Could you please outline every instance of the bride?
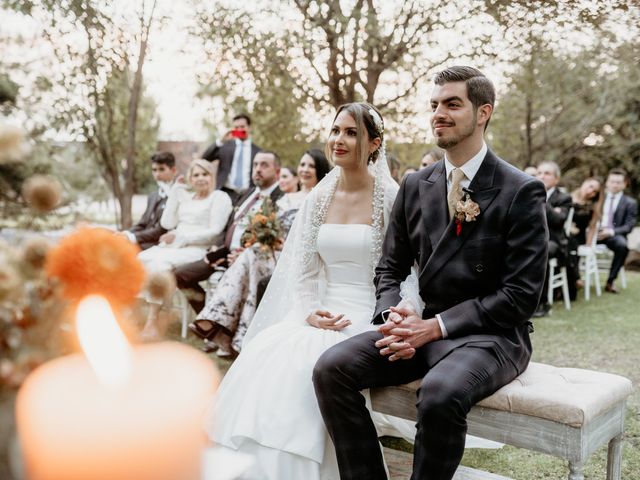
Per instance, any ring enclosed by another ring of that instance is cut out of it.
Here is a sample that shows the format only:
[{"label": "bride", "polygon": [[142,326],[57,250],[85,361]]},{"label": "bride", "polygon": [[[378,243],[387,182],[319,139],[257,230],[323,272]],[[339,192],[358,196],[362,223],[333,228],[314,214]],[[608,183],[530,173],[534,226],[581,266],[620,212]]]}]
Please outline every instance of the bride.
[{"label": "bride", "polygon": [[[275,480],[298,479],[315,480],[339,478],[335,453],[318,408],[311,377],[316,360],[326,349],[351,336],[373,328],[370,322],[376,301],[373,283],[374,268],[379,258],[386,224],[398,187],[390,175],[384,151],[384,125],[379,112],[368,103],[351,103],[338,108],[325,150],[336,166],[308,196],[295,221],[268,288],[249,329],[240,355],[224,378],[217,395],[216,404],[207,420],[206,431],[216,444],[252,455],[256,463],[245,478]],[[378,417],[378,427],[389,427],[382,417]],[[402,435],[413,438],[413,430]]]}]

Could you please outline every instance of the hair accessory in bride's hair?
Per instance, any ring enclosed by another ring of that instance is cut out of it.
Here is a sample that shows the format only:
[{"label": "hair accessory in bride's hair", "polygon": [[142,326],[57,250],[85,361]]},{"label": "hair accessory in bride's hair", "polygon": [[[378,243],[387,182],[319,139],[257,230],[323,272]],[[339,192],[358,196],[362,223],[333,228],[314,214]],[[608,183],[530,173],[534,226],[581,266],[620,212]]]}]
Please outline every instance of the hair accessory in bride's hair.
[{"label": "hair accessory in bride's hair", "polygon": [[371,116],[374,122],[377,131],[379,135],[382,135],[384,131],[384,125],[382,119],[378,113],[372,108],[368,108],[368,112]]}]

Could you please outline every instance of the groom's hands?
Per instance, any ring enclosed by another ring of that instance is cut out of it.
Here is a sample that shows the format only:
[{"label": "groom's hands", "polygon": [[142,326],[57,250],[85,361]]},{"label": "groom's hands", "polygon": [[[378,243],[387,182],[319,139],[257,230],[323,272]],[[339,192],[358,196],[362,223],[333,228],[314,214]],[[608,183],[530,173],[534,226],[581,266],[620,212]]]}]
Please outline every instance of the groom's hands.
[{"label": "groom's hands", "polygon": [[390,312],[386,323],[380,326],[378,330],[386,337],[376,342],[376,347],[380,349],[381,355],[390,355],[388,360],[393,361],[403,359],[410,359],[415,355],[416,349],[428,343],[442,338],[442,334],[439,323],[436,318],[432,318],[424,320],[411,308],[403,307],[391,307]]}]

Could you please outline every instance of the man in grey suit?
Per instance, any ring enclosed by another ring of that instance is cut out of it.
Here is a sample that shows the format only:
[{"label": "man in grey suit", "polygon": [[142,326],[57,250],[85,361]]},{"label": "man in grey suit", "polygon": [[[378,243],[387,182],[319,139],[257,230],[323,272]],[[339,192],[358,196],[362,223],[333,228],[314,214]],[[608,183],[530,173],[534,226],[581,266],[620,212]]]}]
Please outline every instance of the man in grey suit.
[{"label": "man in grey suit", "polygon": [[142,250],[144,250],[158,244],[160,236],[167,231],[161,226],[160,221],[167,199],[169,190],[174,181],[176,175],[175,156],[170,152],[157,152],[152,155],[151,160],[151,168],[153,177],[158,186],[158,190],[154,191],[148,196],[146,209],[138,223],[128,230],[122,232],[131,241],[138,244]]},{"label": "man in grey suit", "polygon": [[[375,279],[377,301],[372,322],[382,326],[339,343],[322,354],[314,370],[313,380],[320,410],[335,446],[341,479],[387,479],[375,428],[360,390],[423,380],[417,396],[418,417],[412,480],[451,480],[463,454],[467,427],[466,416],[473,405],[517,377],[527,366],[531,355],[530,320],[541,294],[547,258],[547,230],[544,207],[545,191],[542,183],[498,158],[485,144],[483,134],[493,111],[495,92],[491,81],[473,67],[452,67],[436,74],[431,100],[433,132],[439,146],[447,152],[444,159],[408,176],[401,186],[392,211]],[[401,299],[400,286],[416,263],[420,295],[425,307],[417,306],[417,300]]]},{"label": "man in grey suit", "polygon": [[252,166],[254,157],[261,149],[251,141],[251,118],[246,114],[240,114],[233,117],[232,129],[224,135],[221,143],[216,142],[208,147],[201,157],[212,162],[218,162],[216,181],[216,188],[225,191],[234,202],[245,192],[254,186],[252,178]]}]

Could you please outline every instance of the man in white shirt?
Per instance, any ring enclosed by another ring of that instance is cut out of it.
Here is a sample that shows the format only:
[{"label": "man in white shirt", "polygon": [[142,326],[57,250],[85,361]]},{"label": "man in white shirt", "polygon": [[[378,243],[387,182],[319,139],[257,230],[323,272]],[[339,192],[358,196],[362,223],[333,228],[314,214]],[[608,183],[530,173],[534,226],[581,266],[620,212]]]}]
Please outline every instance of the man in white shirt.
[{"label": "man in white shirt", "polygon": [[630,197],[623,194],[627,182],[625,170],[615,168],[609,172],[605,186],[606,190],[602,214],[601,227],[598,233],[598,243],[604,244],[613,252],[614,256],[605,288],[605,291],[612,293],[619,293],[614,283],[620,270],[624,264],[629,251],[626,237],[634,228],[637,218],[637,202]]},{"label": "man in white shirt", "polygon": [[254,186],[252,175],[252,162],[255,156],[261,149],[251,141],[251,118],[245,114],[238,114],[233,119],[232,128],[223,137],[221,142],[217,142],[209,146],[201,156],[206,160],[219,163],[216,178],[216,188],[227,192],[234,202],[248,189]]}]

